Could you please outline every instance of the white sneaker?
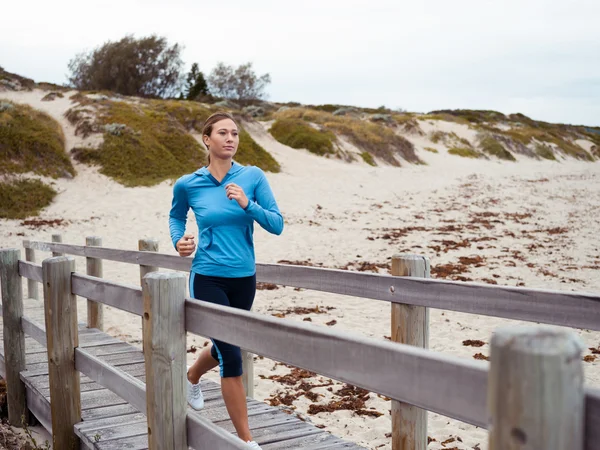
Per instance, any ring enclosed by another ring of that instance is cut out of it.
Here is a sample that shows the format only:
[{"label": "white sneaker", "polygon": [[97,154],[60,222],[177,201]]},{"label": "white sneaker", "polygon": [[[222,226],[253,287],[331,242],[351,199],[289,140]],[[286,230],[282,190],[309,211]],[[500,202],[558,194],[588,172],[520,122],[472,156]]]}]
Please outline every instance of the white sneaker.
[{"label": "white sneaker", "polygon": [[204,399],[203,394],[200,387],[200,381],[196,384],[191,383],[187,377],[186,373],[187,391],[187,401],[190,406],[195,410],[199,410],[203,409],[204,405]]},{"label": "white sneaker", "polygon": [[260,446],[254,441],[247,441],[248,447],[250,449],[258,450],[262,450]]}]

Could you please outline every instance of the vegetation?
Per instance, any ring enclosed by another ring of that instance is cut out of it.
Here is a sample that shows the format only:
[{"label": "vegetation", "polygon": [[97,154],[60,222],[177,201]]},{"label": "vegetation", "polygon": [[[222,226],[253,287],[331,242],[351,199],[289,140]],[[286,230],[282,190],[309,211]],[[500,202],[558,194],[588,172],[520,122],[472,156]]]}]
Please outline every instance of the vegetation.
[{"label": "vegetation", "polygon": [[453,147],[448,150],[449,155],[450,154],[469,158],[480,158],[482,155],[478,152],[472,148],[468,147]]},{"label": "vegetation", "polygon": [[276,172],[280,172],[281,169],[279,164],[270,153],[269,153],[261,146],[242,128],[239,136],[240,138],[238,149],[234,159],[241,164],[246,165],[256,165],[265,171]]},{"label": "vegetation", "polygon": [[434,148],[430,147],[424,147],[424,151],[425,150],[432,153],[438,153],[438,150]]},{"label": "vegetation", "polygon": [[535,147],[535,150],[536,154],[545,159],[557,161],[552,148],[548,145],[537,143]]},{"label": "vegetation", "polygon": [[265,88],[271,81],[270,74],[264,74],[258,77],[253,70],[251,61],[236,68],[224,64],[221,61],[212,71],[208,79],[208,82],[211,94],[227,99],[231,99],[243,102],[247,102],[260,99],[266,97]]},{"label": "vegetation", "polygon": [[6,179],[0,183],[0,218],[13,219],[21,219],[39,214],[39,211],[51,204],[57,193],[53,188],[36,179]]},{"label": "vegetation", "polygon": [[162,97],[171,96],[180,91],[181,83],[181,68],[183,63],[180,57],[181,47],[177,44],[169,47],[166,38],[153,35],[137,39],[132,36],[127,36],[116,42],[108,42],[88,53],[81,53],[75,56],[69,63],[70,76],[69,81],[72,87],[81,90],[107,90],[130,96],[151,97]]},{"label": "vegetation", "polygon": [[300,119],[304,121],[320,125],[323,131],[327,131],[347,137],[353,144],[392,165],[399,167],[400,163],[395,157],[399,154],[411,162],[421,162],[415,153],[413,144],[403,137],[398,135],[390,127],[349,115],[334,115],[327,112],[305,108],[290,108],[275,114],[276,119]]},{"label": "vegetation", "polygon": [[376,166],[375,160],[371,154],[367,152],[362,152],[361,155],[362,159],[368,164],[372,166]]},{"label": "vegetation", "polygon": [[275,121],[269,131],[278,141],[293,148],[303,148],[318,155],[334,154],[335,152],[333,144],[336,139],[334,134],[330,132],[317,130],[303,120],[290,118],[291,119],[279,119]]},{"label": "vegetation", "polygon": [[500,159],[511,161],[517,161],[513,154],[508,151],[499,141],[495,139],[492,135],[483,133],[478,136],[478,143],[480,148],[483,152],[496,157]]},{"label": "vegetation", "polygon": [[95,163],[101,166],[100,172],[127,186],[152,185],[167,179],[177,178],[202,164],[205,159],[205,151],[201,146],[174,117],[162,111],[143,104],[135,105],[125,102],[104,101],[95,126],[103,130],[104,142],[98,150],[88,149],[74,149],[73,155],[82,162]]},{"label": "vegetation", "polygon": [[193,63],[190,71],[187,76],[186,81],[185,98],[188,100],[195,100],[204,97],[208,95],[208,85],[205,79],[204,74],[200,71],[197,63]]},{"label": "vegetation", "polygon": [[30,172],[55,178],[62,177],[71,177],[75,175],[75,171],[65,150],[65,139],[60,125],[49,116],[28,106],[6,102],[0,102],[0,174],[13,174]]}]

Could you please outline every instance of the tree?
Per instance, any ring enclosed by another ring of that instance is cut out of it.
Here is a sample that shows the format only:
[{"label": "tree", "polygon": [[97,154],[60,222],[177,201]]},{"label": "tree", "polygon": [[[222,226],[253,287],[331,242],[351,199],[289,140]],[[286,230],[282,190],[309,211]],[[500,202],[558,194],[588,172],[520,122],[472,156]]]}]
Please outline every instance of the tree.
[{"label": "tree", "polygon": [[181,46],[177,44],[169,46],[165,38],[154,35],[137,39],[129,35],[116,42],[107,42],[100,47],[88,53],[81,53],[75,56],[69,63],[70,76],[69,83],[72,87],[82,90],[108,90],[125,95],[148,97],[165,97],[172,96],[181,90],[182,78],[181,73],[182,61],[180,57]]},{"label": "tree", "polygon": [[190,71],[187,76],[186,81],[186,89],[185,98],[188,100],[195,100],[200,96],[204,96],[208,95],[208,86],[203,73],[199,69],[198,63],[193,63]]},{"label": "tree", "polygon": [[229,99],[233,99],[241,101],[247,101],[260,99],[266,97],[264,90],[271,81],[271,77],[268,73],[258,77],[252,69],[251,61],[236,68],[224,64],[220,61],[210,74],[208,81],[210,90],[213,95]]}]

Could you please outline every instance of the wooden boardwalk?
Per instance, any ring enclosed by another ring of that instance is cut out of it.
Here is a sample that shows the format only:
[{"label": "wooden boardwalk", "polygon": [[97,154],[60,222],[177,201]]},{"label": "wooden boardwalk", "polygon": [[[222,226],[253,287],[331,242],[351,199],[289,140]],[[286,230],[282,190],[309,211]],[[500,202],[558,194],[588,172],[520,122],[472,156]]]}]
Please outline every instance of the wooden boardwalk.
[{"label": "wooden boardwalk", "polygon": [[[146,415],[109,390],[81,374],[81,409],[82,421],[74,427],[81,441],[81,448],[104,450],[114,450],[121,449],[140,450],[148,448],[147,423]],[[334,436],[279,409],[249,398],[248,402],[249,424],[254,438],[264,450],[303,449],[359,449],[363,448]],[[89,329],[80,323],[79,330],[79,347],[140,381],[145,382],[144,355],[140,349],[95,329]],[[30,337],[26,336],[26,359],[27,369],[20,374],[26,386],[28,407],[44,427],[51,433],[50,394],[46,347]],[[205,408],[199,412],[193,412],[230,432],[235,433],[217,383],[203,379],[202,386],[205,398]],[[44,322],[43,301],[25,298],[25,316],[43,326]],[[1,341],[0,346],[0,375],[5,376],[3,345]],[[0,321],[0,340],[3,340],[2,327],[4,322]]]}]

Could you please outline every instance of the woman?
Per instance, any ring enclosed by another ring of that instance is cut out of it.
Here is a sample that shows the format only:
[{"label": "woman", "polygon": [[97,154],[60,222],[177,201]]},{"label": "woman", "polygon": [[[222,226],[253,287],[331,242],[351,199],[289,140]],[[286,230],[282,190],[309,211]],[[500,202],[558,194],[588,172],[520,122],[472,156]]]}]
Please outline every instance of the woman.
[{"label": "woman", "polygon": [[[190,256],[196,248],[193,235],[185,233],[186,216],[190,207],[194,213],[200,234],[197,252],[193,260],[190,276],[190,293],[192,297],[221,305],[247,310],[251,309],[256,290],[255,259],[253,236],[254,220],[270,233],[280,235],[283,229],[283,219],[263,171],[255,166],[245,167],[233,161],[239,142],[239,130],[233,118],[229,113],[218,112],[212,115],[205,122],[202,134],[203,141],[208,150],[208,165],[178,179],[174,186],[172,205],[169,222],[172,241],[180,256]],[[242,363],[240,347],[212,339],[212,346],[205,347],[198,358],[188,370],[188,403],[195,409],[200,409],[205,405],[200,386],[200,377],[219,364],[220,368],[222,394],[229,414],[239,437],[247,443],[250,449],[261,449],[253,440],[249,429],[245,391],[242,382]]]}]

